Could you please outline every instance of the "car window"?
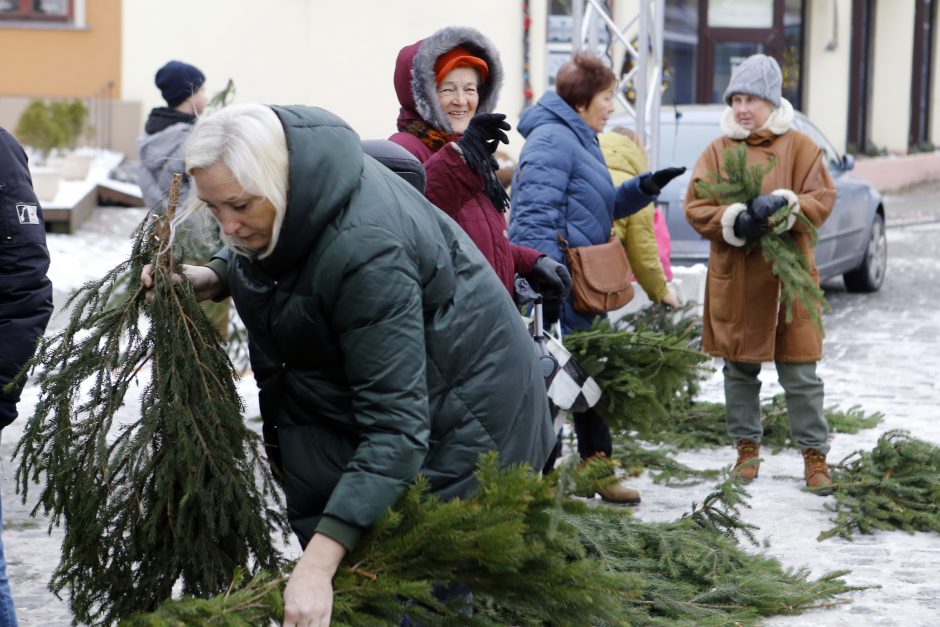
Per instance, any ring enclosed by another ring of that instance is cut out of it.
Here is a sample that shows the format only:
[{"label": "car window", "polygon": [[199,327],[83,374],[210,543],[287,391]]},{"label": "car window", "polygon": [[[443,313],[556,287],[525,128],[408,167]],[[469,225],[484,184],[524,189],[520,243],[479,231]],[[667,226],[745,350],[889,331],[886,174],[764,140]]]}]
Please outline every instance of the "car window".
[{"label": "car window", "polygon": [[826,158],[828,168],[833,171],[842,171],[842,161],[838,153],[832,146],[822,133],[807,119],[801,116],[796,116],[794,122],[797,129],[806,134],[821,148]]},{"label": "car window", "polygon": [[660,129],[660,151],[658,159],[659,168],[671,166],[684,166],[691,170],[699,157],[707,146],[721,135],[721,130],[718,125],[683,124],[681,118],[677,126],[671,123],[662,125]]}]

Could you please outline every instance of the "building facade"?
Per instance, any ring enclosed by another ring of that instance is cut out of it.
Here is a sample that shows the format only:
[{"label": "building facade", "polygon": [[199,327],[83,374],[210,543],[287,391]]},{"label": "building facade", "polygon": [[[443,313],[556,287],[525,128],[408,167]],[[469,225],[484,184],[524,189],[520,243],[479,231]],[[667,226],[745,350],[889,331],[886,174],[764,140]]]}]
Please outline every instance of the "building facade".
[{"label": "building facade", "polygon": [[[398,106],[391,81],[397,50],[446,25],[471,25],[486,34],[501,52],[506,77],[499,106],[515,124],[522,109],[550,88],[554,72],[570,53],[571,0],[482,0],[462,6],[431,0],[353,0],[280,0],[261,4],[248,0],[0,0],[0,55],[10,60],[0,81],[0,125],[15,127],[15,116],[30,97],[74,97],[110,103],[110,121],[99,122],[114,147],[129,152],[149,108],[163,104],[152,80],[156,69],[171,58],[190,62],[205,71],[210,94],[234,80],[237,102],[304,103],[327,107],[345,117],[364,137],[385,137],[393,132]],[[937,46],[937,0],[665,0],[663,104],[718,101],[735,63],[755,52],[770,54],[782,62],[785,95],[817,124],[839,149],[859,153],[927,151],[940,142]],[[643,0],[602,0],[617,24],[626,24]],[[615,71],[622,71],[626,57],[621,50],[611,55]],[[593,36],[599,41],[614,40],[602,28]],[[518,153],[522,139],[514,134],[510,152]]]}]

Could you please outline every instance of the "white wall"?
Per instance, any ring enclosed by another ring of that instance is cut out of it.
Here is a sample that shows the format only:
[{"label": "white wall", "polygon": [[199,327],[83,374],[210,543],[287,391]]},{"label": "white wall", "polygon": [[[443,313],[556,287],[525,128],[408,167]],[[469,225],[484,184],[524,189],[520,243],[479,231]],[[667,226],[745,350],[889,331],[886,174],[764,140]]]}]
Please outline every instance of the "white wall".
[{"label": "white wall", "polygon": [[875,38],[873,56],[873,78],[871,96],[871,138],[876,146],[887,148],[890,152],[906,153],[910,121],[910,106],[915,0],[894,0],[878,3],[875,13]]},{"label": "white wall", "polygon": [[845,151],[847,128],[847,116],[849,97],[849,71],[850,65],[852,4],[851,0],[827,0],[823,2],[808,2],[807,7],[803,71],[804,81],[804,112],[841,153]]},{"label": "white wall", "polygon": [[[500,53],[506,77],[498,107],[515,127],[522,105],[522,2],[502,0],[480,0],[462,5],[437,0],[266,0],[162,0],[158,2],[125,1],[123,5],[123,37],[122,98],[144,102],[144,112],[164,104],[152,80],[157,69],[168,60],[177,59],[194,64],[206,74],[209,95],[217,92],[232,77],[237,87],[236,102],[317,105],[331,110],[347,120],[363,138],[382,138],[394,132],[399,107],[392,83],[395,60],[399,49],[449,25],[473,26],[490,38]],[[517,155],[523,140],[514,133],[509,151]],[[539,0],[532,13],[542,11],[541,30],[544,43],[544,0]],[[533,85],[538,91],[543,83],[533,80]],[[544,54],[533,49],[533,57]]]}]

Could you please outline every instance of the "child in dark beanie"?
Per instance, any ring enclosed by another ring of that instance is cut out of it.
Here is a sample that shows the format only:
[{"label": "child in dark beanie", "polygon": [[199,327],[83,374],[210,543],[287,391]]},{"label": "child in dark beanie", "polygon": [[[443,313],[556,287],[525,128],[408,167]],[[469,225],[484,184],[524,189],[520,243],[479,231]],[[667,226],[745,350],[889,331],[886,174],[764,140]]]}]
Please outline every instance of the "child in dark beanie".
[{"label": "child in dark beanie", "polygon": [[[207,100],[205,92],[205,75],[193,65],[174,60],[167,63],[158,70],[155,77],[155,82],[168,106],[155,108],[151,111],[145,126],[145,134],[137,140],[140,159],[139,179],[144,202],[149,207],[163,209],[159,204],[168,194],[173,172],[184,172],[184,147],[193,124],[205,108]],[[188,176],[184,180],[181,198],[185,198],[188,187]]]}]

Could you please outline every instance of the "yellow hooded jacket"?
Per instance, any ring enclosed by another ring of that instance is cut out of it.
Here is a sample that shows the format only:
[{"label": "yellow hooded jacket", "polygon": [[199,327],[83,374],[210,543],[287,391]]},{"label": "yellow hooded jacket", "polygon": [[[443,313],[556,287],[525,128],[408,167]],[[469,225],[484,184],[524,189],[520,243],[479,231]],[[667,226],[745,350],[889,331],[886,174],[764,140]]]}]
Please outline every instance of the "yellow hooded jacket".
[{"label": "yellow hooded jacket", "polygon": [[[639,284],[653,302],[660,302],[668,290],[666,279],[659,257],[654,231],[654,206],[650,204],[635,214],[614,222],[613,231],[625,248],[633,272]],[[642,149],[628,137],[616,132],[608,131],[598,136],[599,143],[615,186],[643,172],[648,171],[647,158]]]}]

